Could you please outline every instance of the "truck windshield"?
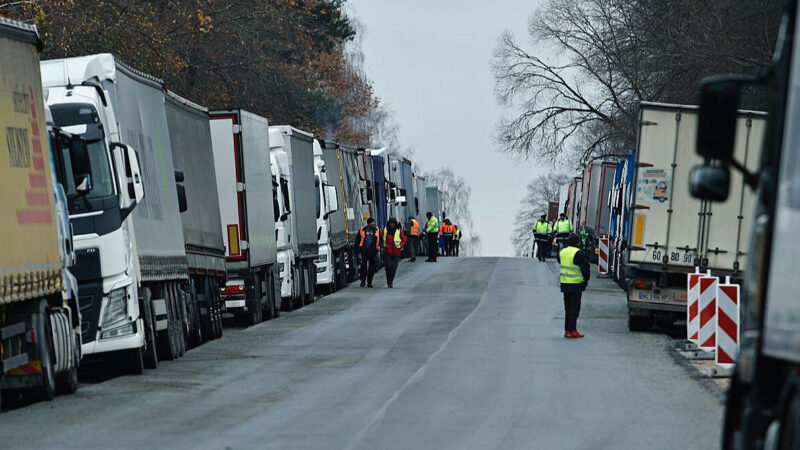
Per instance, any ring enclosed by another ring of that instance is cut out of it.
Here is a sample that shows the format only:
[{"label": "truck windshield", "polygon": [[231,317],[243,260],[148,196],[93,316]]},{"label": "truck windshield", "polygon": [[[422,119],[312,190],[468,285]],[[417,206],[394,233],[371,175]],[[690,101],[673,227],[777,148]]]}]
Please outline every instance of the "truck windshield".
[{"label": "truck windshield", "polygon": [[92,188],[85,197],[89,199],[106,197],[114,194],[112,175],[104,141],[98,140],[87,143],[87,155],[74,154],[69,148],[65,148],[62,154],[64,167],[66,173],[65,188],[68,198],[78,195],[77,187],[88,177]]}]

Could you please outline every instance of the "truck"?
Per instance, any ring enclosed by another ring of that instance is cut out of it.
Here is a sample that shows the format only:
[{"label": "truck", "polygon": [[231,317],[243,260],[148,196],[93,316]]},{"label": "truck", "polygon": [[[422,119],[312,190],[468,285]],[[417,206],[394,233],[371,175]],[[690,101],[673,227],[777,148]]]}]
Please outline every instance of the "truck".
[{"label": "truck", "polygon": [[157,367],[159,357],[174,360],[186,349],[188,268],[180,213],[186,210],[185,197],[177,185],[166,117],[164,87],[161,80],[127,66],[109,53],[46,61],[41,62],[42,80],[56,125],[87,140],[92,158],[86,183],[92,185],[92,192],[69,204],[70,220],[75,233],[76,251],[80,263],[76,272],[81,296],[83,356],[117,361],[116,366],[130,373],[141,373],[144,367]]},{"label": "truck", "polygon": [[630,232],[630,224],[633,189],[633,183],[635,172],[635,149],[632,149],[624,159],[618,160],[615,176],[615,183],[612,189],[609,203],[611,210],[609,225],[611,246],[611,252],[610,271],[612,279],[618,283],[624,289],[628,289],[624,285],[625,276],[622,267],[622,262],[625,258]]},{"label": "truck", "polygon": [[[798,184],[800,178],[798,97],[800,48],[796,43],[798,12],[798,1],[786,1],[773,59],[768,68],[755,76],[735,75],[714,76],[703,80],[700,87],[699,127],[697,137],[698,164],[691,174],[692,194],[700,201],[714,201],[713,206],[740,199],[743,189],[754,194],[752,212],[744,219],[751,225],[742,233],[743,241],[749,242],[740,302],[739,354],[726,398],[722,442],[723,449],[787,449],[800,447],[800,435],[796,432],[800,411],[800,392],[797,388],[800,368],[800,304],[798,300],[797,258],[800,248],[796,236],[800,221],[800,206]],[[741,90],[755,86],[767,87],[769,116],[765,133],[754,137],[763,143],[762,155],[752,165],[750,152],[744,153],[739,143],[748,130],[738,110]]]},{"label": "truck", "polygon": [[376,221],[379,228],[385,227],[388,219],[389,196],[390,192],[387,177],[387,154],[386,149],[375,149],[367,151],[372,162],[372,177],[374,189],[373,217]]},{"label": "truck", "polygon": [[315,300],[316,271],[314,260],[318,259],[319,249],[316,221],[316,211],[319,206],[314,179],[313,134],[288,126],[269,126],[269,141],[272,175],[281,190],[279,206],[284,206],[276,220],[278,260],[280,266],[281,294],[288,310],[307,305]]},{"label": "truck", "polygon": [[427,192],[427,185],[425,176],[422,175],[415,172],[413,174],[414,186],[414,190],[413,194],[414,198],[414,215],[416,219],[420,224],[420,248],[417,249],[417,255],[421,255],[425,256],[427,253],[427,236],[423,229],[426,222],[426,213],[429,211],[434,212],[428,207]]},{"label": "truck", "polygon": [[[8,407],[24,398],[52,400],[57,392],[74,393],[78,387],[78,368],[81,358],[80,312],[77,283],[72,274],[75,264],[74,245],[66,203],[91,192],[92,186],[85,182],[86,174],[81,172],[89,158],[86,142],[53,128],[48,116],[40,83],[39,52],[42,48],[37,29],[32,26],[0,18],[0,58],[9,63],[0,67],[0,142],[7,143],[7,151],[0,152],[0,188],[4,196],[0,206],[0,227],[4,231],[0,246],[0,376],[0,401]],[[71,157],[76,160],[69,173],[64,168]]]},{"label": "truck", "polygon": [[409,217],[416,214],[413,213],[413,205],[409,204],[408,200],[413,197],[413,174],[411,161],[406,158],[398,156],[389,156],[389,206],[390,216],[396,218],[399,223],[405,228]]},{"label": "truck", "polygon": [[608,200],[613,182],[616,166],[615,162],[595,161],[585,166],[582,178],[582,205],[578,221],[575,226],[580,232],[585,230],[588,234],[587,244],[593,254],[595,245],[594,241],[599,237],[608,235],[610,208]]},{"label": "truck", "polygon": [[[686,316],[686,275],[697,267],[718,276],[731,276],[734,281],[742,278],[742,269],[747,256],[747,238],[750,228],[751,194],[743,188],[743,178],[733,178],[732,195],[724,204],[694,199],[689,192],[690,168],[702,161],[694,152],[698,123],[697,106],[650,103],[642,102],[640,109],[632,204],[631,231],[623,266],[627,296],[629,329],[633,331],[647,330],[656,321],[666,326]],[[751,111],[738,111],[736,118],[740,130],[735,143],[737,153],[748,170],[755,170],[760,156],[766,121],[766,113]]]},{"label": "truck", "polygon": [[341,185],[341,176],[337,145],[315,139],[313,144],[314,158],[314,174],[315,190],[317,194],[317,216],[318,256],[315,261],[317,286],[322,292],[332,293],[344,287],[346,283],[345,250],[348,244],[347,235],[345,231],[345,217],[340,214],[336,214],[339,209],[339,189],[336,187]]},{"label": "truck", "polygon": [[373,201],[373,195],[372,184],[369,178],[365,177],[362,155],[357,149],[344,146],[336,145],[341,166],[341,190],[343,200],[341,210],[345,223],[345,232],[347,236],[347,245],[345,253],[346,280],[350,282],[356,280],[358,276],[358,251],[359,231],[370,215],[370,208]]},{"label": "truck", "polygon": [[190,338],[194,346],[200,345],[207,339],[219,338],[222,334],[222,309],[220,286],[224,285],[226,277],[226,255],[219,213],[220,208],[208,110],[172,92],[167,91],[165,108],[174,168],[185,177],[181,186],[187,199],[187,205],[191,205],[181,216],[189,279],[188,292],[191,298],[187,305],[187,316],[193,325],[190,329]]},{"label": "truck", "polygon": [[223,286],[219,286],[225,312],[234,316],[241,325],[253,325],[278,316],[281,306],[279,291],[280,286],[276,231],[280,213],[275,210],[279,188],[272,176],[270,156],[270,130],[267,119],[247,111],[239,109],[212,110],[209,114],[209,124],[213,154],[213,166],[216,176],[216,194],[219,206],[217,215],[221,226],[219,230],[225,249],[225,269],[227,277]]}]

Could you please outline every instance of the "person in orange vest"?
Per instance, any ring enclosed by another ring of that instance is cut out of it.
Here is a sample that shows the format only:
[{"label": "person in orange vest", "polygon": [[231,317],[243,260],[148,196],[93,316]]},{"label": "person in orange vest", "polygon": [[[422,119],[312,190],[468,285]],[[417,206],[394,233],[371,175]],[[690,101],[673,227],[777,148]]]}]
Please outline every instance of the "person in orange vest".
[{"label": "person in orange vest", "polygon": [[381,246],[380,233],[374,219],[370,217],[367,221],[367,225],[360,229],[360,234],[359,247],[361,255],[360,276],[361,281],[360,286],[364,287],[366,283],[369,288],[373,287],[372,281],[376,270],[376,259],[378,251]]},{"label": "person in orange vest", "polygon": [[408,242],[407,246],[409,253],[410,257],[409,262],[415,262],[416,260],[417,249],[420,244],[420,225],[414,216],[410,216],[408,220],[408,227],[409,231],[408,236]]},{"label": "person in orange vest", "polygon": [[388,288],[392,288],[396,272],[399,265],[401,252],[406,243],[406,237],[395,218],[391,217],[388,221],[386,227],[383,232],[383,242],[384,260],[387,283]]},{"label": "person in orange vest", "polygon": [[454,233],[455,231],[454,227],[449,219],[445,219],[444,223],[440,228],[440,234],[444,239],[444,252],[446,256],[452,256],[453,240]]}]

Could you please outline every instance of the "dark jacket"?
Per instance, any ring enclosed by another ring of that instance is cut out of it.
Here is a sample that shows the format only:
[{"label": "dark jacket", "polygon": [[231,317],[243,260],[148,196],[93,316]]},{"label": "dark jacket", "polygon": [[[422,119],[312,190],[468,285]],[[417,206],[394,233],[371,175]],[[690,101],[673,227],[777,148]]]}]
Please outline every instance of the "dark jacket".
[{"label": "dark jacket", "polygon": [[580,268],[583,277],[585,281],[580,284],[561,284],[561,292],[569,293],[582,292],[586,289],[591,273],[589,260],[586,254],[583,250],[579,250],[575,255],[573,259],[574,264]]}]

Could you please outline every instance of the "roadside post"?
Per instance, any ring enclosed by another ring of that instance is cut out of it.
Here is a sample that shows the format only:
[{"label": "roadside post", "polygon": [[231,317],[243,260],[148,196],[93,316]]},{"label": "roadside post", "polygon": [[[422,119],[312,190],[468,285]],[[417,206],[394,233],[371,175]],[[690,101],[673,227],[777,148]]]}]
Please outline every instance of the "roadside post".
[{"label": "roadside post", "polygon": [[716,357],[715,361],[720,367],[729,368],[733,367],[738,353],[739,337],[740,305],[739,307],[740,290],[739,286],[730,282],[730,277],[726,277],[725,283],[718,284],[717,291],[716,334]]}]

